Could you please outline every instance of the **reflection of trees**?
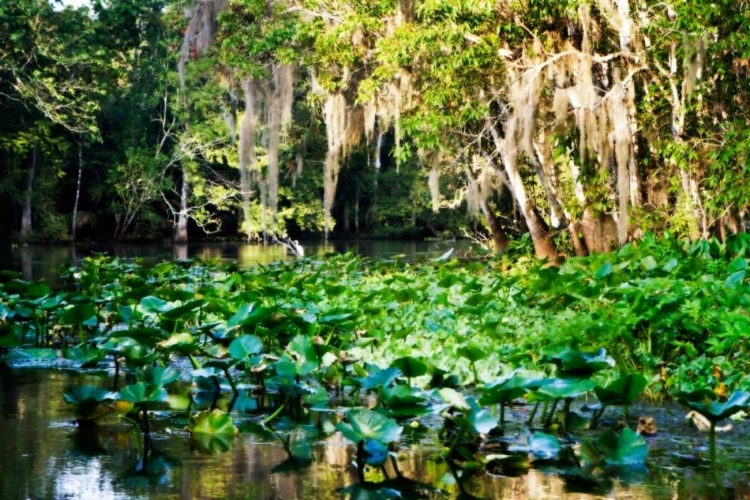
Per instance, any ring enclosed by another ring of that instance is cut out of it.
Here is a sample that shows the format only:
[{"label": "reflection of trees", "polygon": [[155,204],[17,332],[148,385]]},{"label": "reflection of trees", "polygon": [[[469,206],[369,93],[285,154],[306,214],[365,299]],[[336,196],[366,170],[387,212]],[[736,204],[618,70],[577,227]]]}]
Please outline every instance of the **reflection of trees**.
[{"label": "reflection of trees", "polygon": [[[161,499],[186,498],[270,499],[275,498],[286,500],[339,498],[341,489],[357,483],[356,470],[352,465],[354,447],[336,433],[325,438],[322,421],[330,417],[313,412],[308,421],[289,424],[296,431],[301,426],[314,427],[319,436],[311,438],[314,461],[301,467],[289,466],[289,456],[280,440],[255,434],[242,434],[235,437],[233,447],[224,454],[202,455],[191,450],[190,440],[182,433],[168,434],[160,430],[166,425],[176,429],[185,424],[162,421],[158,424],[153,453],[144,461],[139,431],[126,426],[98,429],[93,432],[81,432],[72,427],[73,409],[62,402],[62,393],[72,384],[103,385],[107,379],[73,372],[35,371],[0,371],[0,495],[0,499],[81,497],[102,498],[123,495]],[[658,484],[624,486],[616,481],[597,492],[597,484],[569,481],[557,474],[533,469],[527,474],[515,478],[495,477],[480,472],[465,483],[465,490],[474,497],[515,499],[536,498],[594,498],[594,494],[643,498],[683,492],[710,494],[700,482],[702,476],[685,479],[683,475],[662,478]],[[400,450],[399,469],[406,481],[391,481],[383,484],[403,492],[403,498],[415,498],[414,489],[432,494],[426,485],[439,488],[453,497],[460,493],[455,485],[440,481],[448,472],[446,464],[435,459],[437,451],[416,446]],[[371,482],[386,479],[378,471],[366,476]],[[389,463],[387,472],[392,480],[396,476]]]}]

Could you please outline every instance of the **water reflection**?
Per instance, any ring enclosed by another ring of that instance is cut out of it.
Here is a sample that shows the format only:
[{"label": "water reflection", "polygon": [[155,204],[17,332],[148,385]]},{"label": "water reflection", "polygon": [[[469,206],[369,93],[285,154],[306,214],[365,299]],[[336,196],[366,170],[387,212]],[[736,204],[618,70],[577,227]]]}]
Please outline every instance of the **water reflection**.
[{"label": "water reflection", "polygon": [[[167,259],[180,259],[199,258],[205,260],[237,261],[242,268],[257,264],[265,264],[290,258],[283,246],[271,244],[267,245],[247,244],[239,242],[220,243],[173,244],[115,245],[66,245],[0,246],[0,268],[21,272],[24,280],[43,280],[54,287],[58,286],[60,270],[81,261],[84,257],[103,252],[122,259],[143,258],[148,264]],[[343,253],[349,251],[368,257],[389,258],[399,255],[408,260],[415,260],[421,257],[437,257],[452,247],[460,250],[468,248],[470,244],[466,241],[449,242],[389,241],[360,240],[356,241],[314,242],[303,242],[307,256],[314,257],[332,253]]]},{"label": "water reflection", "polygon": [[[83,431],[72,426],[73,412],[62,400],[62,392],[72,384],[107,386],[111,383],[104,375],[26,369],[0,372],[0,484],[0,500],[27,499],[87,498],[98,499],[277,499],[376,498],[383,498],[387,491],[400,492],[402,498],[477,498],[532,499],[655,498],[711,498],[714,492],[701,467],[677,467],[660,448],[668,444],[653,442],[654,457],[650,459],[648,476],[630,484],[618,479],[593,482],[563,469],[533,469],[518,477],[492,476],[481,471],[465,475],[463,494],[445,462],[437,460],[437,450],[431,444],[404,444],[399,454],[398,471],[389,463],[385,472],[368,471],[362,484],[352,464],[355,449],[339,434],[328,432],[339,416],[331,412],[311,412],[304,423],[277,421],[278,432],[301,432],[314,438],[285,447],[281,440],[267,433],[241,433],[226,447],[212,447],[213,454],[202,454],[182,430],[185,416],[160,419],[153,436],[152,447],[147,454],[139,430],[124,424]],[[731,493],[736,498],[747,498],[747,471],[737,476]]]}]

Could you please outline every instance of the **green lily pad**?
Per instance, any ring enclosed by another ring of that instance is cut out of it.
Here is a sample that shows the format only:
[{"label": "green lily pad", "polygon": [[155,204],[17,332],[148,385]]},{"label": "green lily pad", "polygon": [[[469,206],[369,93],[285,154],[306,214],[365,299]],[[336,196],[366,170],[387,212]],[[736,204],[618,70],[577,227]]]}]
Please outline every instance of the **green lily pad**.
[{"label": "green lily pad", "polygon": [[348,411],[346,415],[348,423],[340,422],[335,427],[348,439],[356,443],[362,441],[370,439],[378,441],[385,444],[398,440],[402,432],[402,427],[395,421],[378,412],[362,408],[356,408]]},{"label": "green lily pad", "polygon": [[569,379],[557,378],[537,389],[538,394],[545,396],[551,399],[560,399],[575,398],[583,395],[592,390],[597,384],[592,380]]},{"label": "green lily pad", "polygon": [[400,369],[394,367],[390,367],[378,371],[365,377],[354,378],[363,390],[373,390],[379,387],[387,387],[397,378],[402,374]]},{"label": "green lily pad", "polygon": [[253,335],[243,335],[233,340],[229,346],[229,355],[236,360],[241,361],[246,359],[250,356],[258,354],[263,351],[263,346],[261,340],[257,337]]},{"label": "green lily pad", "polygon": [[503,378],[486,384],[483,390],[483,395],[478,402],[485,405],[502,404],[508,403],[525,395],[528,391],[527,387],[531,381],[536,380],[531,378],[514,375],[509,378]]},{"label": "green lily pad", "polygon": [[118,394],[98,387],[84,385],[80,385],[73,387],[62,395],[64,400],[68,403],[76,406],[77,414],[79,418],[84,419],[92,418],[97,407],[101,402],[116,399]]},{"label": "green lily pad", "polygon": [[168,395],[166,390],[162,387],[144,383],[139,381],[138,383],[127,386],[118,393],[117,398],[124,401],[129,401],[135,404],[155,403],[165,401]]},{"label": "green lily pad", "polygon": [[180,374],[177,370],[171,367],[149,366],[144,369],[139,371],[139,377],[142,382],[155,386],[163,387],[173,382],[179,378]]},{"label": "green lily pad", "polygon": [[605,387],[595,387],[594,391],[598,399],[605,405],[620,406],[624,406],[631,405],[647,386],[649,381],[643,375],[637,374],[628,374],[620,377]]},{"label": "green lily pad", "polygon": [[[717,423],[740,411],[750,407],[750,393],[743,391],[736,391],[729,397],[725,403],[720,403],[716,401],[712,401],[708,402],[704,399],[698,401],[689,399],[690,394],[682,393],[678,395],[678,401],[682,404],[699,413],[706,418],[712,423]],[[693,393],[693,398],[697,393]]]},{"label": "green lily pad", "polygon": [[412,378],[424,375],[427,373],[427,365],[422,361],[416,358],[410,356],[406,356],[395,360],[391,363],[391,367],[397,368],[402,371],[403,377]]},{"label": "green lily pad", "polygon": [[600,435],[595,444],[590,441],[584,441],[581,446],[581,458],[588,465],[595,466],[603,463],[614,466],[642,465],[648,456],[648,446],[645,440],[641,435],[629,428],[623,428],[618,435],[609,428]]},{"label": "green lily pad", "polygon": [[105,358],[107,354],[106,350],[98,348],[89,344],[84,344],[63,350],[63,356],[68,359],[81,363],[81,368],[87,368],[95,366]]},{"label": "green lily pad", "polygon": [[233,420],[230,415],[218,409],[201,411],[190,416],[187,428],[189,432],[195,435],[227,435],[234,436],[237,430]]},{"label": "green lily pad", "polygon": [[66,310],[60,318],[60,323],[67,325],[81,325],[90,327],[98,325],[98,319],[96,307],[91,303],[76,304]]},{"label": "green lily pad", "polygon": [[566,348],[561,351],[546,354],[544,359],[555,364],[558,368],[557,375],[561,377],[579,377],[584,378],[604,369],[613,367],[615,363],[613,358],[607,355],[605,349],[601,349],[595,352],[588,352]]},{"label": "green lily pad", "polygon": [[489,355],[489,351],[473,343],[470,343],[458,349],[457,353],[462,357],[467,359],[473,363],[477,361],[481,360],[485,358]]}]

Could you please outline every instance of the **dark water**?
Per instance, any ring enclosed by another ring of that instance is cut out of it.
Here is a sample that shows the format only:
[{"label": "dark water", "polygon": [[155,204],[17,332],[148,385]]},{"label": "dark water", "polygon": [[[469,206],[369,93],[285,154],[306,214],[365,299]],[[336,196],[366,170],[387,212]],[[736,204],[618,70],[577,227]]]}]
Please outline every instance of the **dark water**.
[{"label": "dark water", "polygon": [[[106,374],[90,374],[67,370],[15,369],[0,372],[0,500],[46,499],[312,499],[349,498],[341,490],[357,484],[356,471],[352,465],[354,450],[331,426],[341,417],[335,412],[308,412],[303,427],[318,431],[312,440],[313,462],[293,471],[280,441],[246,432],[237,436],[229,452],[209,456],[191,449],[190,441],[183,430],[185,413],[161,413],[154,437],[153,447],[144,472],[141,434],[126,424],[112,425],[96,431],[80,431],[71,423],[75,415],[61,397],[65,389],[75,384],[103,385],[111,383]],[[647,471],[632,478],[584,482],[559,475],[555,469],[534,469],[519,477],[492,476],[481,471],[465,483],[466,491],[476,498],[588,499],[593,498],[717,498],[717,492],[705,456],[705,435],[687,427],[682,420],[685,413],[675,406],[640,409],[652,414],[663,431],[648,441],[651,449]],[[428,437],[419,443],[402,442],[399,454],[399,471],[411,481],[405,486],[401,484],[403,498],[457,498],[459,493],[445,465],[436,459],[438,445]],[[747,422],[742,422],[729,434],[721,435],[719,441],[723,482],[732,498],[749,498]],[[374,471],[366,476],[371,482],[384,478]],[[516,409],[511,416],[522,417]],[[359,496],[355,498],[384,498]]]},{"label": "dark water", "polygon": [[[200,243],[180,245],[165,244],[91,245],[40,245],[18,246],[0,245],[0,269],[18,270],[26,280],[43,280],[54,287],[61,268],[78,262],[96,252],[105,252],[109,255],[124,259],[143,258],[148,264],[165,260],[195,258],[234,261],[245,267],[255,264],[264,264],[289,258],[283,246],[270,244],[266,246],[236,242],[220,243]],[[442,241],[438,242],[383,240],[356,240],[358,241],[302,242],[307,256],[321,256],[329,252],[342,253],[349,251],[368,257],[387,258],[400,255],[409,260],[415,260],[420,257],[437,257],[453,247],[459,252],[470,247],[469,241]]]}]

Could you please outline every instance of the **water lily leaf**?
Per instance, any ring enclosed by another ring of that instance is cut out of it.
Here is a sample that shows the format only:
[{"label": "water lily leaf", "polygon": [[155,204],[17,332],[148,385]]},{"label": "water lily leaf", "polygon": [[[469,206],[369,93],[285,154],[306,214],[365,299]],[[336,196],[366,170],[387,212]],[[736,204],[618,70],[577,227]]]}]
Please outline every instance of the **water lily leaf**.
[{"label": "water lily leaf", "polygon": [[643,375],[637,374],[627,374],[620,377],[605,387],[595,387],[594,391],[598,399],[605,405],[620,406],[631,405],[646,387],[649,381]]},{"label": "water lily leaf", "polygon": [[558,368],[557,376],[566,377],[579,377],[583,378],[588,377],[601,370],[612,367],[615,363],[613,358],[607,355],[605,349],[601,349],[593,353],[566,348],[561,351],[552,353],[546,353],[544,359],[555,364]]},{"label": "water lily leaf", "polygon": [[365,460],[366,464],[373,466],[380,466],[386,461],[389,456],[389,454],[387,446],[381,442],[376,440],[369,439],[364,441]]},{"label": "water lily leaf", "polygon": [[648,455],[648,446],[645,440],[642,436],[631,429],[626,427],[620,431],[619,436],[609,429],[602,433],[597,440],[597,447],[601,452],[606,463],[610,465],[620,466],[640,464],[644,463]]},{"label": "water lily leaf", "polygon": [[195,341],[195,337],[189,333],[184,332],[171,335],[169,338],[157,344],[158,348],[176,351],[184,354],[188,354],[199,348]]},{"label": "water lily leaf", "polygon": [[[697,401],[689,399],[690,393],[682,393],[678,394],[678,401],[682,404],[688,407],[702,415],[711,422],[715,424],[750,406],[750,392],[740,391],[736,391],[729,397],[725,403],[714,401],[707,402],[703,399]],[[697,393],[691,393],[695,398]],[[701,395],[705,396],[706,392]]]},{"label": "water lily leaf", "polygon": [[731,274],[726,278],[725,283],[727,286],[731,286],[736,285],[742,283],[745,278],[746,273],[745,269]]},{"label": "water lily leaf", "polygon": [[166,333],[162,330],[158,328],[142,327],[130,329],[114,331],[110,336],[110,338],[122,338],[126,337],[131,338],[142,344],[152,347],[158,343],[167,339]]},{"label": "water lily leaf", "polygon": [[250,356],[258,354],[263,351],[263,346],[261,340],[257,337],[253,335],[243,335],[233,340],[229,346],[229,355],[236,360],[240,361],[244,360]]},{"label": "water lily leaf", "polygon": [[402,428],[393,420],[378,412],[362,408],[356,408],[348,411],[346,415],[348,423],[340,422],[335,427],[348,439],[356,443],[360,441],[364,441],[369,439],[379,441],[386,444],[398,440],[402,432]]},{"label": "water lily leaf", "polygon": [[85,303],[81,304],[75,305],[66,310],[60,318],[60,323],[68,325],[81,325],[89,327],[96,326],[98,323],[97,310],[93,303]]},{"label": "water lily leaf", "polygon": [[470,409],[469,404],[464,396],[460,393],[454,389],[450,388],[443,388],[437,391],[444,402],[455,408],[463,411]]},{"label": "water lily leaf", "polygon": [[489,351],[473,343],[470,343],[458,349],[457,353],[462,357],[467,358],[471,363],[481,360],[485,358],[489,355]]},{"label": "water lily leaf", "polygon": [[363,390],[373,390],[379,387],[387,387],[397,378],[403,374],[400,369],[393,367],[389,367],[378,371],[365,377],[359,377],[355,379]]},{"label": "water lily leaf", "polygon": [[99,363],[106,357],[107,353],[106,351],[89,344],[85,344],[62,350],[64,357],[73,361],[81,362],[81,368],[87,368],[92,367]]},{"label": "water lily leaf", "polygon": [[168,395],[166,390],[162,387],[141,382],[127,386],[120,391],[117,396],[118,399],[131,402],[135,404],[141,404],[161,402],[166,400]]},{"label": "water lily leaf", "polygon": [[325,325],[335,325],[340,324],[351,318],[354,314],[350,312],[346,313],[330,314],[319,317],[318,323]]},{"label": "water lily leaf", "polygon": [[297,335],[291,340],[287,346],[287,350],[297,367],[297,374],[303,376],[311,373],[318,369],[320,362],[312,338],[306,335]]},{"label": "water lily leaf", "polygon": [[596,384],[593,380],[567,379],[555,378],[550,382],[540,387],[537,392],[552,399],[558,399],[575,398],[583,395],[592,390]]},{"label": "water lily leaf", "polygon": [[230,415],[218,409],[204,410],[190,416],[187,428],[194,435],[227,435],[234,436],[237,430],[233,420]]},{"label": "water lily leaf", "polygon": [[422,361],[416,358],[410,356],[406,356],[397,359],[391,363],[391,366],[400,369],[404,377],[411,378],[421,376],[427,374],[427,365]]},{"label": "water lily leaf", "polygon": [[152,296],[148,296],[141,299],[140,303],[140,307],[144,312],[157,314],[168,311],[173,308],[169,303],[159,298]]},{"label": "water lily leaf", "polygon": [[656,259],[652,256],[649,255],[642,259],[640,263],[640,267],[645,271],[649,272],[655,269],[658,265]]},{"label": "water lily leaf", "polygon": [[613,269],[613,268],[612,264],[608,262],[603,265],[598,269],[597,270],[594,275],[595,279],[602,279],[608,276],[612,273]]},{"label": "water lily leaf", "polygon": [[389,406],[397,406],[421,404],[425,402],[426,398],[420,390],[402,385],[398,385],[391,387],[385,387],[381,389],[380,394],[383,402]]},{"label": "water lily leaf", "polygon": [[482,434],[487,434],[498,426],[499,418],[492,416],[490,412],[480,407],[477,403],[475,399],[468,396],[465,400],[468,408],[463,410],[463,415],[451,417],[454,423],[466,431]]},{"label": "water lily leaf", "polygon": [[480,399],[480,403],[484,405],[503,404],[510,402],[525,395],[528,390],[527,385],[532,381],[537,379],[513,375],[512,377],[500,379],[486,384],[483,390],[484,394]]},{"label": "water lily leaf", "polygon": [[159,352],[153,349],[139,343],[128,345],[122,349],[122,355],[126,358],[127,362],[137,366],[144,366],[154,362],[159,358]]},{"label": "water lily leaf", "polygon": [[139,377],[142,382],[155,386],[163,387],[175,381],[179,378],[180,374],[177,370],[171,367],[153,366],[149,366],[144,369],[139,371]]},{"label": "water lily leaf", "polygon": [[256,303],[248,303],[240,306],[237,311],[227,322],[227,328],[231,329],[243,323],[254,309]]},{"label": "water lily leaf", "polygon": [[180,319],[198,309],[203,305],[205,301],[201,299],[195,299],[197,300],[192,300],[180,306],[165,311],[161,314],[161,318],[165,320],[175,321]]},{"label": "water lily leaf", "polygon": [[88,402],[94,403],[95,405],[103,401],[116,399],[117,395],[118,394],[99,387],[84,385],[78,385],[65,392],[63,395],[64,400],[69,404],[78,405],[86,404]]}]

